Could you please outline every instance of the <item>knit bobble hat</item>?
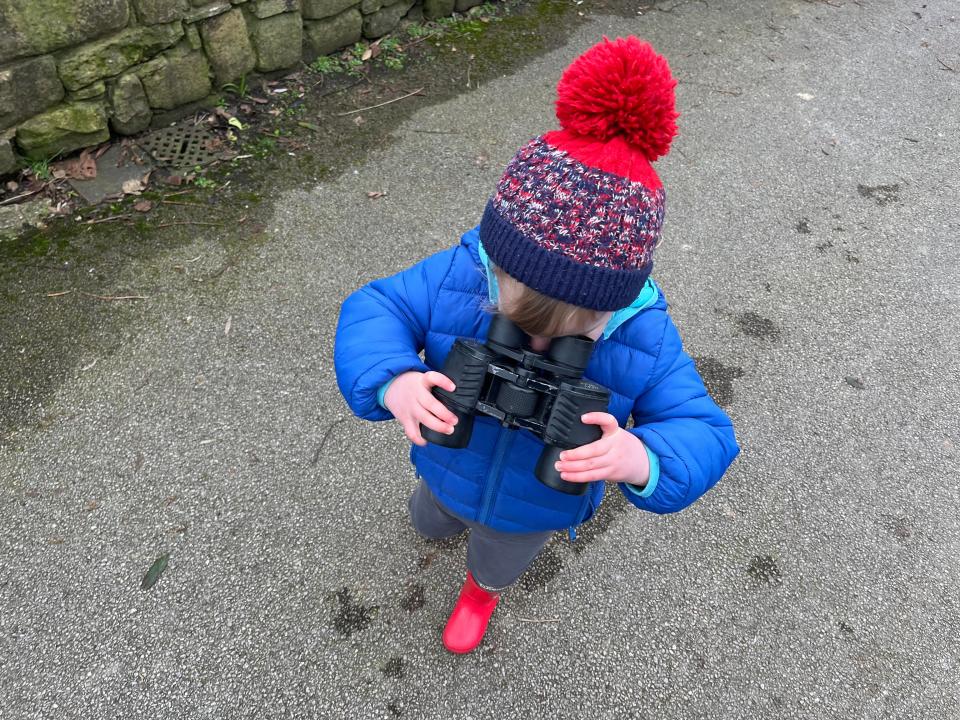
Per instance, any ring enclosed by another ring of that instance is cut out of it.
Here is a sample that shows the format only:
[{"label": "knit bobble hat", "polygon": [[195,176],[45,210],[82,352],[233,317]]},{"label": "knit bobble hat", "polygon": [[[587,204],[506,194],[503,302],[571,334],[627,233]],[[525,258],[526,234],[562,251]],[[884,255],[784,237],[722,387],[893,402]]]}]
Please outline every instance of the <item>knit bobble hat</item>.
[{"label": "knit bobble hat", "polygon": [[602,312],[626,307],[638,296],[652,268],[652,253],[660,238],[665,200],[664,188],[651,163],[667,153],[677,130],[673,78],[666,60],[648,44],[633,36],[610,41],[606,38],[579,57],[565,70],[557,87],[556,114],[562,129],[536,137],[513,157],[486,208],[480,226],[481,241],[490,259],[513,278],[549,297]]}]

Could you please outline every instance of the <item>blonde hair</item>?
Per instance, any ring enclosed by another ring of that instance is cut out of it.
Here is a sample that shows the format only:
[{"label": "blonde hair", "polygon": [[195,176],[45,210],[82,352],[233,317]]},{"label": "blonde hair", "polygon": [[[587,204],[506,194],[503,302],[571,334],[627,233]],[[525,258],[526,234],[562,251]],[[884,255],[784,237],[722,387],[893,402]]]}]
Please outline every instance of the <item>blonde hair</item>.
[{"label": "blonde hair", "polygon": [[[499,310],[530,336],[556,337],[569,332],[569,327],[587,328],[597,324],[605,313],[571,304],[547,296],[520,282],[495,265],[491,263],[499,288]],[[510,300],[508,306],[503,302],[507,296]]]}]

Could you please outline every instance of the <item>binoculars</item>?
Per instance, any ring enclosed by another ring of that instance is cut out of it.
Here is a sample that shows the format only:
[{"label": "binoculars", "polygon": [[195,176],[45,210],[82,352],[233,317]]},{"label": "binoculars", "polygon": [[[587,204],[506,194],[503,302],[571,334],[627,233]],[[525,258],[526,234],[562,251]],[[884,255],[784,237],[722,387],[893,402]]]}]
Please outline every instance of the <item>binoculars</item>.
[{"label": "binoculars", "polygon": [[563,480],[555,468],[560,452],[595,441],[603,435],[599,427],[582,423],[580,417],[587,412],[606,411],[610,394],[609,389],[581,378],[594,347],[594,341],[584,336],[565,336],[554,338],[543,354],[529,350],[529,336],[505,316],[496,313],[491,321],[486,343],[464,338],[457,339],[447,357],[442,372],[457,386],[453,393],[435,386],[431,392],[459,419],[452,434],[447,435],[419,425],[422,436],[428,441],[444,447],[460,449],[469,445],[475,415],[479,413],[497,418],[504,428],[529,430],[545,443],[535,469],[535,476],[547,486],[570,495],[582,495],[588,490],[588,483],[572,483]]}]

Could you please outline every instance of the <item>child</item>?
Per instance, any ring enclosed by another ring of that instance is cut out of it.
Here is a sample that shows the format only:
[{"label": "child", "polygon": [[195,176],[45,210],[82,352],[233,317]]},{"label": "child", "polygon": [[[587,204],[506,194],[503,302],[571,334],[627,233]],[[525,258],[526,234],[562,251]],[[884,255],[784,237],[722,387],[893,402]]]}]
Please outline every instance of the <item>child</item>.
[{"label": "child", "polygon": [[[676,512],[693,503],[717,482],[739,451],[729,418],[711,400],[669,316],[661,290],[649,277],[664,215],[664,189],[650,162],[667,153],[675,132],[674,81],[665,60],[635,36],[596,45],[568,66],[558,86],[557,116],[563,129],[535,138],[513,157],[477,227],[463,235],[458,246],[429,257],[405,271],[360,288],[343,303],[336,337],[335,364],[340,389],[354,413],[369,420],[397,419],[412,442],[411,459],[420,480],[408,503],[412,522],[419,534],[439,540],[469,529],[466,581],[442,635],[450,652],[467,653],[479,644],[502,591],[522,575],[555,530],[576,527],[595,513],[608,483],[616,483],[635,507],[658,513]],[[453,381],[438,373],[456,337],[485,339],[492,309],[500,310],[530,335],[530,349],[543,350],[556,335],[583,334],[597,341],[584,377],[611,390],[608,412],[586,413],[580,420],[601,427],[601,439],[563,453],[556,467],[565,481],[591,483],[585,495],[561,493],[537,481],[533,470],[544,444],[529,431],[504,429],[494,418],[477,414],[468,448],[454,450],[424,441],[419,425],[450,434],[457,419],[431,392],[433,386],[453,390]]]}]

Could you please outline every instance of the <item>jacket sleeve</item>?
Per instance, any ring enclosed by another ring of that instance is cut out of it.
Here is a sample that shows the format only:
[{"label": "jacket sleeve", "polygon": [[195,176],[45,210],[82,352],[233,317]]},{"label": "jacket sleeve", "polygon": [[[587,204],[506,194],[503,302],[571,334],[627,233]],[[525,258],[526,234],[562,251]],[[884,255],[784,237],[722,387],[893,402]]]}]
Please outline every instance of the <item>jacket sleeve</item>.
[{"label": "jacket sleeve", "polygon": [[376,402],[378,390],[398,374],[411,370],[425,372],[429,369],[420,358],[438,291],[452,264],[456,247],[436,254],[393,276],[374,281],[352,293],[342,304],[335,338],[334,363],[339,388],[351,410],[359,417],[370,420],[389,420],[393,416]]},{"label": "jacket sleeve", "polygon": [[632,413],[635,426],[631,429],[659,459],[659,477],[652,493],[645,497],[624,487],[624,494],[630,502],[639,508],[657,513],[677,512],[690,505],[715,485],[740,451],[730,419],[709,396],[692,360],[682,348],[682,340],[668,314],[659,351],[648,386],[635,401]]}]

